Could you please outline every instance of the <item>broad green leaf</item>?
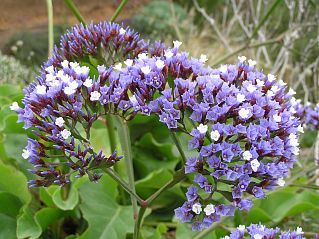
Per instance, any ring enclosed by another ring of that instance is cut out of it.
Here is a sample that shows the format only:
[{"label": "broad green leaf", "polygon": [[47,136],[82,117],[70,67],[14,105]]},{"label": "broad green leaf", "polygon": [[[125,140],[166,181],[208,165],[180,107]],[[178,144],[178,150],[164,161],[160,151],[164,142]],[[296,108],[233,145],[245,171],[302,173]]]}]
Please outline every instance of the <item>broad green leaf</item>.
[{"label": "broad green leaf", "polygon": [[16,223],[15,219],[9,216],[0,213],[0,238],[7,239],[16,239],[16,232],[15,234]]},{"label": "broad green leaf", "polygon": [[59,210],[61,209],[53,208],[42,208],[42,209],[37,212],[36,211],[35,217],[38,222],[43,230],[47,229],[48,226],[55,221],[63,217],[63,211]]},{"label": "broad green leaf", "polygon": [[17,221],[17,238],[20,239],[28,238],[29,239],[35,239],[39,238],[42,232],[41,226],[40,225],[34,218],[32,213],[28,207],[27,206],[23,208],[22,212],[18,218]]},{"label": "broad green leaf", "polygon": [[176,239],[180,239],[191,238],[196,237],[194,236],[198,233],[192,231],[191,229],[191,225],[189,223],[185,223],[177,222],[176,233]]},{"label": "broad green leaf", "polygon": [[161,236],[168,231],[168,229],[166,225],[162,223],[161,223],[159,224],[158,224],[156,229],[152,236],[151,236],[146,239],[160,239],[164,238]]},{"label": "broad green leaf", "polygon": [[16,217],[17,216],[22,205],[22,204],[18,197],[10,193],[6,192],[0,192],[0,213],[5,214],[12,217]]},{"label": "broad green leaf", "polygon": [[83,239],[87,238],[102,239],[106,238],[119,239],[125,238],[127,233],[133,233],[134,224],[132,207],[128,206],[119,206],[115,200],[118,193],[117,190],[117,184],[107,176],[103,176],[99,183],[95,184],[91,182],[87,182],[80,187],[80,191],[81,201],[80,208],[83,214],[83,217],[88,221],[88,228],[79,238]]}]

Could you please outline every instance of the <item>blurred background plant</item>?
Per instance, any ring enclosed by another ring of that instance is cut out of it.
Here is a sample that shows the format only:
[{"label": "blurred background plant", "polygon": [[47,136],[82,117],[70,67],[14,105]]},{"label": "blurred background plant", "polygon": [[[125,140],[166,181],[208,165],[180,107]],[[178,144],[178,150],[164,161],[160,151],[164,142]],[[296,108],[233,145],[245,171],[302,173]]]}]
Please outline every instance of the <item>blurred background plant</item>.
[{"label": "blurred background plant", "polygon": [[[235,0],[143,1],[134,0],[129,2],[120,15],[118,22],[122,21],[139,31],[146,39],[161,40],[170,45],[173,39],[183,41],[182,49],[197,57],[205,53],[208,57],[208,65],[218,68],[221,64],[234,63],[238,55],[245,55],[249,58],[258,60],[258,67],[271,72],[284,81],[297,92],[296,98],[315,104],[319,102],[319,3],[314,0],[257,0],[239,1]],[[48,33],[42,25],[46,18],[46,12],[40,20],[34,20],[37,30],[28,22],[29,29],[18,28],[8,36],[2,38],[0,47],[3,52],[0,56],[0,238],[98,238],[115,232],[119,234],[111,238],[132,238],[132,221],[129,215],[124,213],[129,207],[128,195],[123,194],[118,186],[109,178],[104,176],[99,184],[92,185],[84,178],[76,181],[67,188],[53,187],[27,190],[27,180],[34,179],[27,170],[31,166],[20,156],[25,146],[28,132],[23,131],[21,124],[16,123],[17,115],[9,109],[13,101],[21,103],[23,86],[34,80],[41,63],[48,57]],[[235,218],[229,218],[207,230],[199,233],[192,233],[188,225],[177,223],[173,217],[173,211],[183,200],[185,190],[191,184],[189,179],[168,191],[155,201],[144,222],[141,238],[153,239],[168,238],[219,238],[238,225],[262,222],[269,226],[279,226],[285,229],[303,226],[307,238],[318,232],[319,173],[315,158],[319,159],[319,148],[318,131],[307,130],[301,142],[302,149],[300,158],[284,188],[268,195],[266,199],[256,201],[252,211],[245,213],[237,212]],[[172,173],[180,163],[177,151],[163,125],[149,118],[139,117],[130,124],[137,193],[146,198],[172,178]],[[95,21],[109,20],[120,1],[79,1],[74,2],[86,19]],[[54,11],[54,42],[58,43],[60,37],[70,25],[77,21],[62,2],[53,2]],[[109,139],[105,136],[108,132],[104,123],[100,122],[92,127],[92,143],[97,148],[109,151]],[[45,3],[35,0],[24,1],[31,7],[25,12],[39,12],[36,8],[46,9]],[[181,138],[183,147],[187,149],[187,138]],[[10,12],[14,15],[25,17],[22,13]],[[61,16],[61,4],[66,14]],[[1,8],[0,13],[11,9]],[[0,30],[6,29],[0,23]],[[56,22],[57,16],[63,20]],[[125,226],[117,227],[124,222]]]}]

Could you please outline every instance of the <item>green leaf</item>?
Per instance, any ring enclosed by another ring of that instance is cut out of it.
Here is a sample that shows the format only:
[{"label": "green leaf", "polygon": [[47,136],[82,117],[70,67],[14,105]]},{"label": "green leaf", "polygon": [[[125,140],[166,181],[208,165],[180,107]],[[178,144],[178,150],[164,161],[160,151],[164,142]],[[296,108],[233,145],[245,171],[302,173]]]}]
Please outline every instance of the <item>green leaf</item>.
[{"label": "green leaf", "polygon": [[22,239],[26,238],[31,239],[35,239],[39,238],[42,232],[41,226],[40,225],[34,218],[32,213],[28,207],[24,207],[21,214],[18,218],[17,223],[17,235],[18,239]]},{"label": "green leaf", "polygon": [[55,221],[63,217],[63,211],[60,210],[56,208],[42,208],[42,209],[37,212],[36,211],[35,217],[36,219],[39,223],[42,229],[43,230],[47,229],[48,226]]},{"label": "green leaf", "polygon": [[127,233],[133,233],[134,224],[132,207],[128,206],[121,206],[116,203],[117,189],[117,185],[109,176],[103,176],[99,183],[95,184],[91,182],[87,182],[80,187],[80,194],[82,203],[80,204],[80,208],[83,214],[83,217],[88,221],[88,228],[79,238],[83,239],[88,238],[100,239],[104,238],[121,239],[125,238]]},{"label": "green leaf", "polygon": [[7,239],[16,239],[16,235],[15,231],[16,225],[15,219],[9,216],[0,213],[0,238]]},{"label": "green leaf", "polygon": [[16,217],[19,213],[20,207],[21,209],[22,204],[18,197],[17,197],[10,193],[6,192],[0,192],[0,213],[2,213],[12,217]]},{"label": "green leaf", "polygon": [[176,239],[180,239],[191,238],[195,237],[195,236],[197,233],[191,230],[191,226],[190,224],[178,222],[177,224],[176,231]]}]

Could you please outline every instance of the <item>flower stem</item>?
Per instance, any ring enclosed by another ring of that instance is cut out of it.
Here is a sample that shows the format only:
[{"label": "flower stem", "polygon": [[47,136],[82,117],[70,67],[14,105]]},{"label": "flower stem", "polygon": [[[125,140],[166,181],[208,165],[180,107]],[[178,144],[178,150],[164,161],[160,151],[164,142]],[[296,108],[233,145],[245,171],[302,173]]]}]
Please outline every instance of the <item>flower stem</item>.
[{"label": "flower stem", "polygon": [[51,56],[53,50],[54,40],[53,21],[53,9],[52,0],[48,0],[45,2],[47,2],[48,20],[48,57],[52,57]]},{"label": "flower stem", "polygon": [[104,168],[103,171],[109,175],[111,177],[124,188],[126,192],[129,192],[127,193],[131,195],[130,196],[135,198],[135,201],[137,201],[141,204],[145,203],[144,202],[144,200],[139,197],[131,188],[115,171],[110,168]]},{"label": "flower stem", "polygon": [[[129,182],[129,186],[133,193],[136,194],[135,187],[134,176],[133,163],[131,145],[130,136],[128,127],[127,123],[120,118],[121,117],[116,117],[117,120],[119,141],[120,141],[125,161],[126,169],[126,174],[127,172]],[[136,219],[138,212],[137,202],[136,198],[131,195],[131,200],[133,208],[134,216]]]},{"label": "flower stem", "polygon": [[65,4],[67,5],[69,9],[77,19],[78,21],[84,25],[86,24],[84,19],[83,17],[75,5],[72,0],[64,0]]},{"label": "flower stem", "polygon": [[137,220],[135,224],[134,231],[133,239],[137,239],[139,238],[140,230],[144,214],[145,214],[147,207],[148,206],[141,206],[139,212],[138,211],[138,216]]},{"label": "flower stem", "polygon": [[185,154],[183,150],[180,142],[176,134],[176,132],[172,131],[170,131],[170,134],[180,154],[182,159],[182,165],[184,166],[187,160]]},{"label": "flower stem", "polygon": [[128,1],[129,0],[122,0],[120,4],[111,18],[111,20],[109,21],[114,22],[117,18],[118,16],[121,12]]}]

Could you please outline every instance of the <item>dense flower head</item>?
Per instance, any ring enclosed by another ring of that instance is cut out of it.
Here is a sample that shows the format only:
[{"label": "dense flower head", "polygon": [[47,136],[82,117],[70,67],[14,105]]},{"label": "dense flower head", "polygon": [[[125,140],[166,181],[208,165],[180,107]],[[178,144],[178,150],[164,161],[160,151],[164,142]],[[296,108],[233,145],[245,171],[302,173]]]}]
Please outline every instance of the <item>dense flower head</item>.
[{"label": "dense flower head", "polygon": [[282,239],[301,239],[305,238],[304,235],[304,231],[303,233],[302,228],[298,227],[293,231],[282,231],[278,228],[272,229],[273,228],[268,228],[265,226],[261,224],[252,224],[246,228],[244,225],[241,225],[231,232],[232,233],[228,236],[223,237],[222,239],[242,239],[246,238],[257,239],[277,239],[275,238]]},{"label": "dense flower head", "polygon": [[292,103],[293,101],[295,111],[295,115],[301,119],[301,122],[304,127],[309,129],[312,130],[319,130],[319,104],[314,105],[308,102],[304,104],[301,103],[301,100],[292,99]]},{"label": "dense flower head", "polygon": [[130,30],[113,23],[103,23],[96,25],[76,27],[62,38],[60,49],[56,48],[54,56],[45,63],[41,76],[25,90],[24,107],[12,106],[19,114],[19,120],[24,122],[25,129],[32,127],[36,139],[31,139],[23,153],[23,158],[28,158],[36,169],[31,171],[43,179],[30,182],[31,186],[47,186],[54,183],[62,185],[68,183],[71,174],[76,173],[79,178],[87,173],[92,181],[97,181],[100,176],[93,170],[113,166],[121,157],[114,152],[111,156],[105,156],[101,150],[98,154],[90,143],[90,129],[95,121],[108,114],[116,115],[126,120],[132,120],[138,113],[147,116],[155,113],[169,130],[184,132],[190,136],[189,149],[198,151],[198,155],[187,160],[185,167],[185,174],[194,174],[194,185],[190,186],[186,194],[187,200],[183,205],[175,210],[176,217],[184,222],[193,222],[193,230],[200,230],[208,227],[223,216],[230,216],[234,214],[235,209],[246,210],[252,206],[252,201],[244,198],[245,193],[260,198],[265,197],[265,191],[284,184],[283,179],[293,165],[299,152],[298,133],[299,122],[292,109],[291,94],[286,92],[285,84],[276,80],[274,75],[266,74],[255,69],[256,61],[240,58],[238,65],[223,65],[216,70],[205,66],[206,56],[199,59],[189,57],[187,53],[178,51],[179,42],[175,42],[172,48],[166,48],[160,43],[150,45],[139,39],[138,35]]}]

